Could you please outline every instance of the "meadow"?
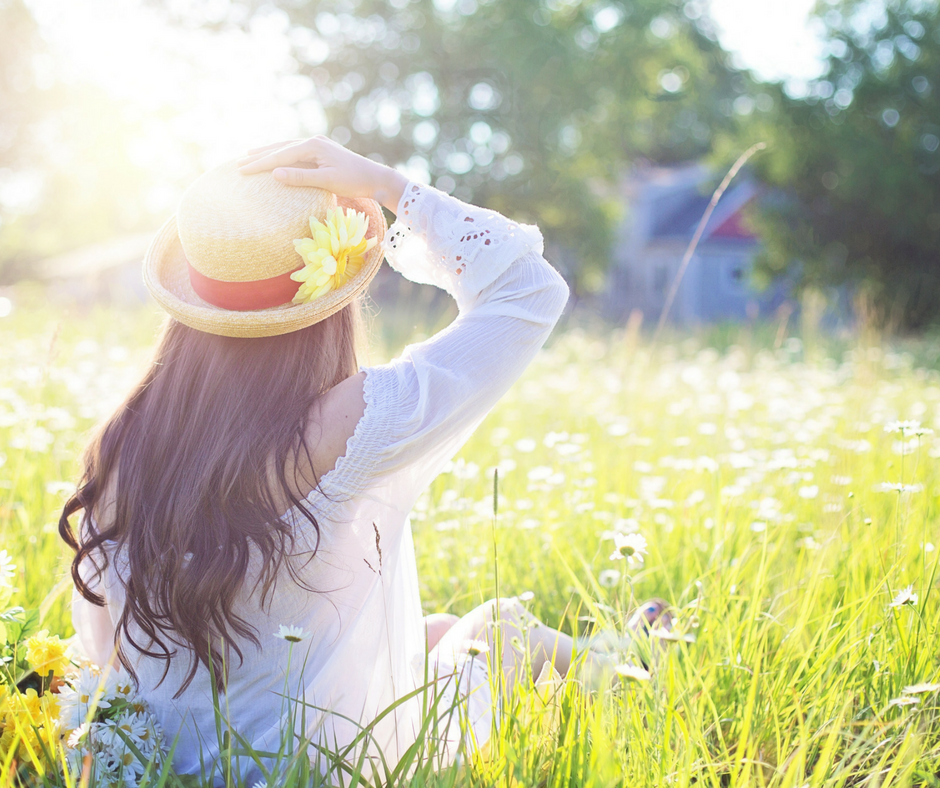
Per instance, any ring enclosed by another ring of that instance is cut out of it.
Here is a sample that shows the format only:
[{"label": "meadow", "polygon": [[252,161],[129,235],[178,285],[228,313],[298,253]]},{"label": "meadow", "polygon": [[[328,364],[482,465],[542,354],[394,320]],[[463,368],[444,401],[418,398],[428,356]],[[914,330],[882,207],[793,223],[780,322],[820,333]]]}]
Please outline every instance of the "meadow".
[{"label": "meadow", "polygon": [[[680,639],[663,650],[649,681],[625,679],[611,692],[588,693],[572,681],[560,687],[548,721],[524,701],[512,705],[487,751],[439,774],[417,768],[403,784],[489,786],[940,786],[940,681],[937,511],[940,482],[940,374],[922,363],[931,349],[856,339],[830,344],[815,333],[736,330],[708,336],[672,335],[653,344],[634,332],[569,329],[559,333],[417,504],[412,517],[425,610],[460,614],[497,592],[518,595],[542,621],[578,634],[621,627],[635,600],[658,595],[674,605]],[[42,628],[69,637],[67,553],[55,530],[61,504],[74,486],[78,455],[91,426],[114,407],[142,369],[158,320],[151,312],[93,312],[74,318],[37,308],[0,318],[0,545],[14,560],[18,605],[42,609]],[[650,551],[643,563],[610,560],[616,534],[644,535]],[[18,783],[6,760],[0,788]],[[302,784],[295,776],[277,784]]]}]

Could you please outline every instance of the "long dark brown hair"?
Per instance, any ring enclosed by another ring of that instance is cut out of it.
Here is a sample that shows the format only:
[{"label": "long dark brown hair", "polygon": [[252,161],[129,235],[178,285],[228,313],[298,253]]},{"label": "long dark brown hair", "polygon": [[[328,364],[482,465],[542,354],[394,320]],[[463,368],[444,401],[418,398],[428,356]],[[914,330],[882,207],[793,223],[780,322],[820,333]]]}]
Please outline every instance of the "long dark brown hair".
[{"label": "long dark brown hair", "polygon": [[[245,581],[252,552],[261,565],[256,588],[262,606],[284,567],[298,583],[289,555],[296,544],[290,526],[280,518],[289,507],[297,507],[319,535],[319,525],[302,495],[317,484],[305,435],[314,403],[321,394],[356,372],[356,343],[360,330],[358,302],[322,321],[297,332],[266,338],[230,338],[199,332],[171,319],[166,324],[146,374],[112,416],[102,425],[84,452],[78,491],[67,501],[59,521],[59,534],[76,551],[70,573],[81,596],[99,606],[106,602],[79,573],[79,564],[88,558],[100,574],[107,565],[104,543],[126,562],[120,573],[127,599],[115,635],[120,662],[134,676],[133,664],[124,648],[129,645],[145,656],[166,660],[162,682],[179,645],[189,650],[190,669],[175,698],[194,680],[200,662],[212,670],[220,690],[224,679],[223,651],[229,649],[242,661],[239,638],[260,645],[257,634],[232,604]],[[78,539],[68,519],[82,509]]]}]

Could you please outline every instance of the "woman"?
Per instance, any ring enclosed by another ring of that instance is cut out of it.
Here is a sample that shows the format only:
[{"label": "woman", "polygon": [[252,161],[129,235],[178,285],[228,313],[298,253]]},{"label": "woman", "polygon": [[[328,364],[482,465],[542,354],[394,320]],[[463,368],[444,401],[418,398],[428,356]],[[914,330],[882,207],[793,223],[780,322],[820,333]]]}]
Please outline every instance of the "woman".
[{"label": "woman", "polygon": [[[529,619],[516,600],[486,603],[466,616],[422,619],[409,514],[412,505],[537,353],[563,310],[569,290],[543,256],[538,228],[514,223],[492,211],[470,206],[321,137],[254,150],[245,160],[210,171],[192,185],[146,255],[144,280],[170,316],[148,372],[87,448],[81,485],[64,510],[59,530],[75,552],[74,626],[89,657],[100,664],[117,661],[132,674],[171,741],[179,737],[173,765],[180,773],[202,773],[219,753],[213,690],[227,724],[258,751],[276,751],[284,725],[283,690],[303,701],[307,735],[324,747],[343,746],[377,715],[429,681],[441,709],[461,696],[461,715],[479,744],[489,735],[491,699],[486,664],[491,659],[511,678],[522,662],[509,645],[515,635],[527,644],[534,673],[548,660],[563,674],[571,665],[572,640]],[[358,298],[381,263],[382,255],[408,280],[440,286],[456,299],[460,314],[451,326],[387,364],[359,370],[356,365]],[[374,725],[369,751],[394,764],[419,733],[421,692]],[[431,729],[454,745],[459,725]],[[398,218],[387,234],[378,202]],[[466,644],[477,639],[502,648],[499,655]],[[73,534],[67,517],[81,510],[81,527]],[[332,213],[333,200],[358,212]]]}]

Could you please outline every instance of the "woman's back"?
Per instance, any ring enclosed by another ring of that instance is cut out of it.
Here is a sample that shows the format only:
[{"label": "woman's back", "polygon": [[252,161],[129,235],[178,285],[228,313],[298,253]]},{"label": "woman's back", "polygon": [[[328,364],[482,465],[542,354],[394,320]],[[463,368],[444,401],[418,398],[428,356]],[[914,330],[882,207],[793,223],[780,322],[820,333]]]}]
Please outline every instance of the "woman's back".
[{"label": "woman's back", "polygon": [[[469,206],[427,187],[409,183],[397,204],[398,221],[384,238],[388,261],[410,280],[441,286],[457,299],[460,315],[450,327],[421,344],[410,346],[390,364],[365,369],[312,398],[304,433],[310,453],[301,452],[279,472],[294,481],[280,520],[292,540],[285,561],[268,584],[264,556],[253,547],[230,611],[246,626],[214,646],[223,659],[225,682],[218,707],[226,721],[257,750],[277,750],[284,723],[284,693],[303,700],[305,733],[324,747],[347,745],[360,727],[425,683],[426,652],[409,513],[415,501],[541,347],[564,306],[568,288],[541,256],[541,237],[536,228],[515,224],[496,213]],[[171,659],[163,659],[135,620],[118,642],[171,741],[180,732],[175,765],[180,772],[198,773],[218,752],[211,662],[199,661],[193,674],[186,642],[177,642]],[[79,593],[75,595],[74,624],[90,657],[104,661],[124,620],[127,583],[136,590],[133,556],[124,544],[113,552],[100,585],[83,569],[91,591],[99,591],[107,605],[97,608]],[[420,724],[420,698],[405,702],[374,727],[370,749],[392,763],[413,743]],[[294,645],[275,636],[282,626],[300,628],[305,637]],[[207,497],[223,497],[234,481],[227,482],[204,492]],[[208,621],[202,633],[212,645]]]}]

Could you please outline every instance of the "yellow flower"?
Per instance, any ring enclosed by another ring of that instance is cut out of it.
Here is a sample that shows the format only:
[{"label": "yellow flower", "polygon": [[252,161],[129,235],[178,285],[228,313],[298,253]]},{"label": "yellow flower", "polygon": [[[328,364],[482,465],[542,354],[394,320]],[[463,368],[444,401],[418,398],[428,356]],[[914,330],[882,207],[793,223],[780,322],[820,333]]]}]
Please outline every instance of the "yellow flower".
[{"label": "yellow flower", "polygon": [[0,758],[6,760],[8,755],[13,748],[16,735],[12,723],[8,725],[5,721],[0,731]]},{"label": "yellow flower", "polygon": [[43,719],[53,721],[57,720],[60,714],[60,708],[59,699],[56,694],[46,691],[40,700]]},{"label": "yellow flower", "polygon": [[292,280],[302,283],[293,299],[294,304],[308,303],[332,290],[340,288],[361,270],[367,251],[377,244],[376,237],[365,238],[370,221],[364,213],[339,208],[329,210],[325,224],[312,216],[310,220],[311,238],[293,240],[295,248],[305,262],[305,267],[291,275]]},{"label": "yellow flower", "polygon": [[47,630],[42,630],[34,636],[26,640],[26,658],[30,665],[39,675],[44,676],[51,670],[57,675],[62,676],[71,663],[66,654],[67,644],[63,643],[58,636],[49,636]]},{"label": "yellow flower", "polygon": [[30,764],[35,768],[39,768],[44,746],[46,751],[51,751],[58,737],[56,721],[59,711],[58,701],[53,694],[47,693],[40,697],[35,689],[29,689],[24,693],[5,693],[1,699],[3,704],[2,717],[0,721],[0,755],[6,756],[14,750],[16,757]]},{"label": "yellow flower", "polygon": [[40,720],[42,711],[42,704],[41,699],[36,690],[31,688],[20,694],[20,699],[22,708],[30,723],[34,724],[38,724]]}]

